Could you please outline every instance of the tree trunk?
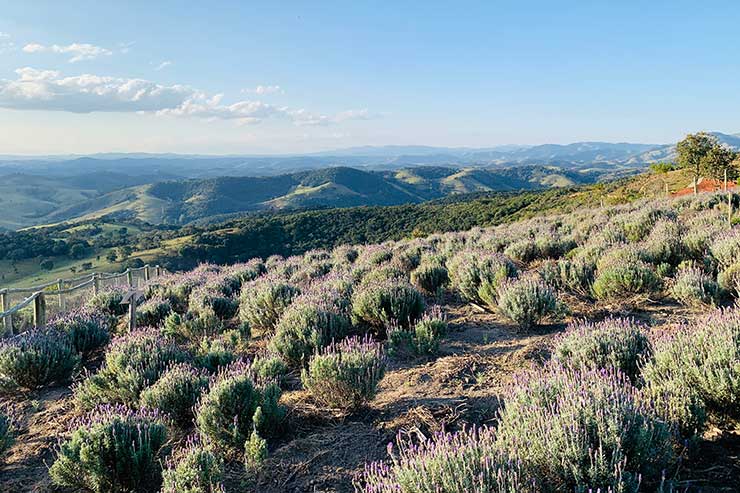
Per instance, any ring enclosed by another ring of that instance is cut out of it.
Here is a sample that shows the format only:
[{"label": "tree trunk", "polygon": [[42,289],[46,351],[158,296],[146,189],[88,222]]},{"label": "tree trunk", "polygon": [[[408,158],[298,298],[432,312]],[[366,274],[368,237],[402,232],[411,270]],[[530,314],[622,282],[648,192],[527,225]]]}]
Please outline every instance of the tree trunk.
[{"label": "tree trunk", "polygon": [[726,193],[727,189],[727,168],[725,168],[724,171],[724,190]]}]

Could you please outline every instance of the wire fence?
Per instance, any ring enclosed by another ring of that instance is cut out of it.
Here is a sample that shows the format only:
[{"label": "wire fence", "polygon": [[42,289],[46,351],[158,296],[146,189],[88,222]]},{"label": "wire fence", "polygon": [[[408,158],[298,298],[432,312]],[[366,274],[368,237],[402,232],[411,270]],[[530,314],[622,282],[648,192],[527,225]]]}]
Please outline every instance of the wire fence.
[{"label": "wire fence", "polygon": [[83,305],[91,298],[103,290],[115,287],[130,289],[137,289],[145,286],[148,282],[165,274],[166,270],[158,266],[146,265],[140,268],[130,269],[120,273],[91,273],[85,276],[68,279],[60,279],[44,284],[26,288],[8,288],[0,289],[0,325],[4,328],[3,335],[8,336],[24,331],[30,328],[43,326],[49,318],[66,313]]}]

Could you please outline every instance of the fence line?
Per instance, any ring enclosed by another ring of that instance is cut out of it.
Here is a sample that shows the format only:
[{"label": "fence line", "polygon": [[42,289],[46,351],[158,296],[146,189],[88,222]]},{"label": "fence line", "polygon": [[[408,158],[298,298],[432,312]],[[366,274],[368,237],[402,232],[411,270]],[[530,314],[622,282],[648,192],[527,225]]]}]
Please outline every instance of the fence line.
[{"label": "fence line", "polygon": [[[57,314],[67,312],[71,295],[92,286],[92,294],[97,295],[101,289],[101,283],[115,281],[125,277],[125,286],[131,289],[139,286],[139,280],[148,282],[165,274],[166,270],[158,265],[152,266],[146,265],[140,268],[130,269],[120,273],[93,273],[80,277],[68,279],[60,279],[44,284],[27,288],[10,288],[0,289],[0,319],[4,328],[4,335],[13,335],[14,331],[13,316],[33,303],[32,322],[33,326],[38,327],[45,325],[47,318],[47,302],[50,298],[58,304]],[[26,298],[14,305],[11,301],[11,294],[22,294],[31,293]],[[135,279],[135,273],[141,273],[143,279]],[[49,290],[54,285],[55,289]]]}]

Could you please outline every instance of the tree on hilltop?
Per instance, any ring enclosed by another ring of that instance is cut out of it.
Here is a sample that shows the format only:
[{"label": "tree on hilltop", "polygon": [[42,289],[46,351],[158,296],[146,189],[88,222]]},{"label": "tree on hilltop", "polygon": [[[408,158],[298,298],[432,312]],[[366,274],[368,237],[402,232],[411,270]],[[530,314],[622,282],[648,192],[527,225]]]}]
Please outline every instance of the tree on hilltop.
[{"label": "tree on hilltop", "polygon": [[699,132],[694,134],[689,134],[677,144],[678,158],[677,160],[679,167],[690,171],[692,175],[694,195],[698,192],[697,185],[700,178],[704,173],[719,180],[736,177],[739,169],[732,165],[737,155],[726,146],[720,143],[716,136],[705,132]]}]

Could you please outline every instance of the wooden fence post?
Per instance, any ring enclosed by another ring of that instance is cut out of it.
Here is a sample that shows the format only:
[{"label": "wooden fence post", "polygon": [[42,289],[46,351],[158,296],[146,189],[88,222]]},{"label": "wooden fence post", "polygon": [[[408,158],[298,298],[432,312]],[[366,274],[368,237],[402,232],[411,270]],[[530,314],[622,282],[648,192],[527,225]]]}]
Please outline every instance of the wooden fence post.
[{"label": "wooden fence post", "polygon": [[156,269],[156,274],[157,278],[161,277],[162,273],[161,267],[158,264],[155,269]]},{"label": "wooden fence post", "polygon": [[93,282],[93,291],[96,296],[99,292],[100,288],[99,278],[97,273],[94,273],[92,278]]},{"label": "wooden fence post", "polygon": [[144,279],[145,281],[149,281],[150,279],[150,267],[148,264],[144,266]]},{"label": "wooden fence post", "polygon": [[135,330],[136,326],[136,319],[137,297],[134,293],[129,300],[129,332]]},{"label": "wooden fence post", "polygon": [[34,299],[33,306],[33,321],[35,327],[43,327],[46,323],[46,307],[45,296],[43,292],[39,292]]},{"label": "wooden fence post", "polygon": [[728,224],[731,228],[732,226],[732,214],[733,210],[732,199],[732,194],[730,193],[729,192],[727,196],[728,200]]},{"label": "wooden fence post", "polygon": [[128,285],[131,289],[133,286],[133,272],[129,269],[128,268],[126,272]]},{"label": "wooden fence post", "polygon": [[66,305],[65,301],[66,301],[64,296],[61,292],[64,288],[64,282],[62,279],[58,279],[57,284],[57,288],[59,292],[58,297],[59,308],[60,312],[62,312],[66,311]]},{"label": "wooden fence post", "polygon": [[[9,293],[5,289],[0,292],[0,311],[4,312],[10,309],[10,304]],[[5,335],[12,336],[13,332],[12,315],[5,315],[3,322]]]}]

